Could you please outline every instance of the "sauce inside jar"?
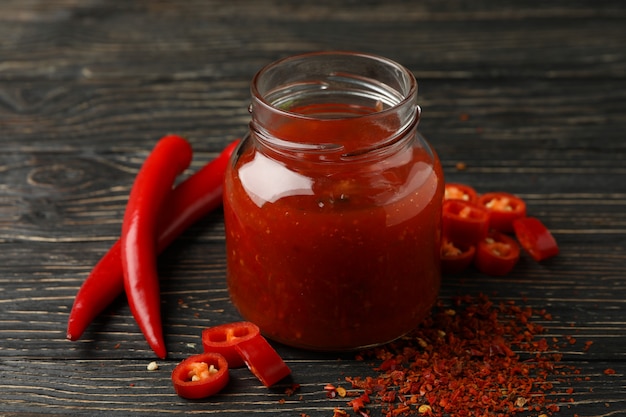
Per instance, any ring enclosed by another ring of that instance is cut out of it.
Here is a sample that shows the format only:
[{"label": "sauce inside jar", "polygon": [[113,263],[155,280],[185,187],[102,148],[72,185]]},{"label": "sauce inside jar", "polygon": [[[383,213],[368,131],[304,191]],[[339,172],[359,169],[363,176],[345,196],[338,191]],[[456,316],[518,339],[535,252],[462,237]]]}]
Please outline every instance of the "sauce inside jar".
[{"label": "sauce inside jar", "polygon": [[416,130],[417,121],[403,125],[392,112],[387,116],[377,103],[372,106],[328,102],[289,107],[289,113],[298,117],[272,120],[271,139],[254,125],[234,158],[226,176],[224,203],[227,251],[228,286],[232,301],[244,318],[257,324],[266,336],[288,345],[317,350],[348,350],[385,343],[401,336],[419,324],[436,300],[440,284],[440,220],[443,195],[443,177],[437,157]]}]

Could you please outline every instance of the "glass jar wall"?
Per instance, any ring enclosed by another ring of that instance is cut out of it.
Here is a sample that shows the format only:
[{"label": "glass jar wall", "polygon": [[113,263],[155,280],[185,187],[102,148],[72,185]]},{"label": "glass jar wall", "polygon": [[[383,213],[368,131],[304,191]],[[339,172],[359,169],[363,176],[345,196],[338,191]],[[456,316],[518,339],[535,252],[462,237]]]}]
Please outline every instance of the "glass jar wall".
[{"label": "glass jar wall", "polygon": [[257,324],[266,336],[288,345],[317,350],[348,350],[385,343],[410,331],[424,318],[436,300],[440,284],[440,216],[443,193],[443,176],[437,155],[416,129],[420,113],[417,103],[417,82],[409,71],[393,61],[377,56],[345,52],[320,52],[289,57],[261,69],[252,80],[251,128],[234,156],[227,171],[224,195],[227,256],[227,279],[231,299],[244,318]]}]

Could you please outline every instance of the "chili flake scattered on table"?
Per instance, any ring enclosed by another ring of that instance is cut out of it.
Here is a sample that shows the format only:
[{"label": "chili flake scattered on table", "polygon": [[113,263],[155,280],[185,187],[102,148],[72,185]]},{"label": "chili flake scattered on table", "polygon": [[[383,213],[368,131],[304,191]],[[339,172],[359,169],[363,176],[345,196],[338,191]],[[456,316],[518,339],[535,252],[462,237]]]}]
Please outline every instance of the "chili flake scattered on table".
[{"label": "chili flake scattered on table", "polygon": [[[559,411],[559,403],[574,401],[561,395],[574,393],[567,383],[580,379],[578,369],[561,363],[560,347],[568,344],[568,339],[562,341],[540,337],[545,330],[539,321],[548,321],[552,318],[547,312],[512,302],[493,302],[487,295],[455,297],[451,306],[438,305],[428,319],[413,333],[393,343],[359,353],[357,359],[377,359],[376,376],[344,378],[351,386],[347,411],[336,408],[333,416],[373,416],[367,404],[379,403],[384,417],[412,415],[425,416],[483,416],[502,417],[530,412],[536,415],[549,416]],[[553,384],[558,381],[560,387],[556,389]]]}]

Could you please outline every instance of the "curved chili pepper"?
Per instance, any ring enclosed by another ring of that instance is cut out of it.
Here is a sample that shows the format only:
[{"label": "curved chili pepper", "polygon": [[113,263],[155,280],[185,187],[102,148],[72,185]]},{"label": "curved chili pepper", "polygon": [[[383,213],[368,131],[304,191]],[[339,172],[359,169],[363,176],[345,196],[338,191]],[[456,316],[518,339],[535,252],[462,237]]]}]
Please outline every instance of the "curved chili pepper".
[{"label": "curved chili pepper", "polygon": [[[198,171],[174,188],[169,199],[170,206],[163,214],[159,235],[157,241],[157,252],[161,252],[173,242],[184,230],[221,204],[225,170],[231,156],[240,140],[235,140],[224,149],[218,157],[205,165]],[[119,239],[100,260],[93,269],[78,291],[68,320],[67,333],[67,338],[74,341],[79,339],[92,321],[123,292],[124,288],[123,270],[121,260],[121,243]]]},{"label": "curved chili pepper", "polygon": [[124,275],[124,286],[131,311],[149,345],[160,358],[165,358],[166,352],[162,331],[160,308],[160,296],[156,257],[156,251],[158,216],[171,191],[177,176],[189,166],[192,158],[192,149],[187,141],[177,136],[171,135],[160,140],[144,163],[136,177],[129,196],[122,224],[121,241],[121,256]]}]

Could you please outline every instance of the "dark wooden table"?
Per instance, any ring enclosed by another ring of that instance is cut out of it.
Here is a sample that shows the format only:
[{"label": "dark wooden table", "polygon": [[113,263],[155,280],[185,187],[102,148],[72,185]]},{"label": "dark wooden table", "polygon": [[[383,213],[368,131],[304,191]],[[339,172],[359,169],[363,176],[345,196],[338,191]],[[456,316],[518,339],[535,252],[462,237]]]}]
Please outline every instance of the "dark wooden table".
[{"label": "dark wooden table", "polygon": [[[559,257],[539,265],[525,256],[510,277],[492,278],[473,271],[443,279],[442,300],[460,293],[489,293],[497,300],[517,300],[552,313],[546,334],[558,337],[572,335],[579,341],[564,351],[563,361],[580,369],[582,378],[572,394],[556,393],[564,398],[560,416],[626,416],[626,118],[626,7],[622,0],[486,1],[297,1],[265,0],[243,1],[5,0],[0,3],[0,409],[1,417],[43,414],[123,416],[180,414],[332,416],[335,406],[347,410],[345,398],[328,399],[323,389],[326,383],[341,383],[346,375],[371,375],[371,364],[353,360],[351,355],[321,355],[277,345],[301,387],[295,396],[286,396],[283,388],[266,390],[245,370],[237,370],[224,395],[198,403],[177,398],[170,384],[170,372],[179,360],[201,350],[200,332],[205,327],[239,319],[225,290],[224,229],[219,209],[192,227],[161,256],[164,327],[170,356],[152,373],[145,367],[154,360],[122,297],[97,319],[78,343],[65,340],[66,322],[76,291],[98,259],[118,237],[126,200],[135,174],[157,139],[169,132],[188,137],[195,151],[191,173],[247,130],[250,79],[261,66],[286,55],[315,50],[340,49],[377,53],[398,61],[413,71],[420,82],[421,130],[440,154],[447,180],[469,183],[481,191],[501,190],[518,194],[528,202],[528,211],[549,225],[562,248]],[[583,341],[594,341],[590,349],[584,352]],[[372,415],[380,415],[380,407],[371,406]]]}]

